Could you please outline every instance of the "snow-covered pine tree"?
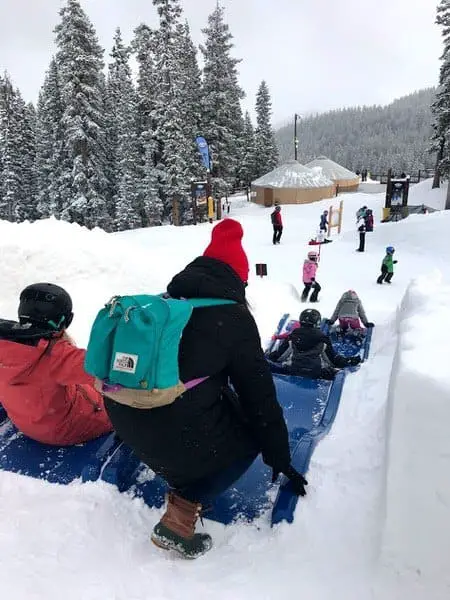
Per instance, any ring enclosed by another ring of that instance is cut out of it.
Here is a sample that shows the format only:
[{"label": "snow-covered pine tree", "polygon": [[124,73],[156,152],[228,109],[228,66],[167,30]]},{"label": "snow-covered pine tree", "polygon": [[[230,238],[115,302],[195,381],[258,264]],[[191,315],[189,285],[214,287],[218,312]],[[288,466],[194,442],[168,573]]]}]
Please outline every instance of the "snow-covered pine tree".
[{"label": "snow-covered pine tree", "polygon": [[21,179],[22,169],[22,158],[21,139],[19,125],[19,107],[23,101],[14,89],[10,77],[6,74],[0,80],[0,219],[14,221],[16,217],[16,208],[22,197]]},{"label": "snow-covered pine tree", "polygon": [[139,203],[142,226],[156,225],[161,223],[163,212],[163,204],[158,193],[158,172],[156,168],[157,158],[157,145],[154,134],[156,128],[154,114],[156,99],[156,75],[154,63],[155,34],[146,24],[141,24],[135,31],[135,36],[132,46],[138,65],[137,90],[137,132],[138,154],[139,198]]},{"label": "snow-covered pine tree", "polygon": [[45,80],[40,92],[37,107],[36,142],[36,169],[37,209],[40,216],[45,217],[52,215],[59,218],[63,207],[69,204],[71,196],[70,182],[72,162],[67,152],[65,144],[63,123],[64,107],[61,95],[58,70],[56,60],[52,58]]},{"label": "snow-covered pine tree", "polygon": [[242,139],[242,143],[241,156],[239,168],[239,178],[247,187],[256,177],[256,164],[257,160],[256,149],[255,133],[249,112],[246,112],[244,120],[244,129]]},{"label": "snow-covered pine tree", "polygon": [[15,220],[19,222],[26,220],[33,221],[39,218],[37,207],[36,182],[36,112],[33,104],[26,105],[18,92],[16,92],[16,102],[17,134],[19,146],[20,158],[20,194],[15,209]]},{"label": "snow-covered pine tree", "polygon": [[442,34],[444,39],[444,49],[441,59],[442,62],[440,72],[439,87],[436,94],[436,98],[432,106],[432,110],[434,117],[432,143],[432,150],[437,153],[437,163],[436,167],[437,175],[434,183],[438,188],[440,175],[448,177],[450,174],[450,0],[442,0],[437,8],[437,14],[436,23],[443,28]]},{"label": "snow-covered pine tree", "polygon": [[198,161],[193,130],[194,117],[190,113],[185,94],[188,76],[184,67],[183,51],[186,47],[186,33],[184,28],[180,27],[181,8],[178,0],[153,0],[160,19],[160,26],[155,36],[156,97],[154,115],[156,128],[155,135],[160,153],[160,159],[158,165],[161,197],[164,203],[164,211],[167,216],[171,213],[174,199],[179,201],[181,222],[189,222],[192,217],[189,203],[190,185],[194,166]]},{"label": "snow-covered pine tree", "polygon": [[103,51],[100,46],[93,26],[77,0],[67,0],[67,5],[60,10],[61,21],[55,29],[58,49],[56,61],[60,78],[61,91],[64,107],[63,122],[65,145],[72,162],[72,170],[69,175],[72,192],[72,197],[69,203],[63,207],[62,218],[71,221],[75,221],[90,228],[98,226],[108,231],[112,229],[112,219],[108,212],[108,200],[106,196],[108,188],[106,173],[104,101]]},{"label": "snow-covered pine tree", "polygon": [[204,60],[202,100],[202,113],[203,133],[209,144],[212,152],[214,181],[216,189],[219,193],[223,193],[232,186],[238,175],[241,146],[244,125],[240,100],[245,96],[238,83],[237,65],[241,61],[231,56],[233,36],[224,20],[224,9],[218,5],[208,19],[208,25],[203,31],[206,37],[205,43],[201,47]]},{"label": "snow-covered pine tree", "polygon": [[111,163],[109,168],[114,175],[113,201],[115,212],[114,222],[116,230],[123,230],[136,228],[142,225],[141,218],[138,208],[139,195],[137,169],[136,95],[132,81],[129,63],[129,50],[123,43],[120,29],[116,29],[111,56],[113,60],[109,66],[109,73],[107,83],[107,114],[109,151]]},{"label": "snow-covered pine tree", "polygon": [[257,126],[255,134],[256,152],[257,159],[256,170],[256,177],[261,176],[273,170],[278,165],[278,151],[271,122],[272,107],[270,93],[266,82],[262,80],[257,94],[256,103]]}]

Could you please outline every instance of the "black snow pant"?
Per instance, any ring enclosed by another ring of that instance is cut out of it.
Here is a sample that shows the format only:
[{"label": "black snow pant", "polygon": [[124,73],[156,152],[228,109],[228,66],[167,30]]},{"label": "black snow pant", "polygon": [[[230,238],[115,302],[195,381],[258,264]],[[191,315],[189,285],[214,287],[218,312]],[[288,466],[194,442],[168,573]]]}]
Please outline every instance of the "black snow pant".
[{"label": "black snow pant", "polygon": [[365,232],[360,232],[359,235],[359,246],[358,251],[360,252],[364,252],[365,248]]},{"label": "black snow pant", "polygon": [[382,284],[384,280],[385,281],[390,284],[394,273],[392,272],[389,273],[386,266],[384,264],[382,267],[381,273],[377,280],[377,284]]},{"label": "black snow pant", "polygon": [[273,243],[274,245],[280,243],[281,235],[282,237],[283,227],[278,225],[274,225],[273,228]]},{"label": "black snow pant", "polygon": [[310,299],[311,302],[316,302],[318,299],[318,295],[321,290],[321,287],[317,281],[312,281],[314,282],[306,283],[304,285],[304,289],[302,294],[301,299],[303,302],[307,300],[310,291],[313,289],[313,292]]}]

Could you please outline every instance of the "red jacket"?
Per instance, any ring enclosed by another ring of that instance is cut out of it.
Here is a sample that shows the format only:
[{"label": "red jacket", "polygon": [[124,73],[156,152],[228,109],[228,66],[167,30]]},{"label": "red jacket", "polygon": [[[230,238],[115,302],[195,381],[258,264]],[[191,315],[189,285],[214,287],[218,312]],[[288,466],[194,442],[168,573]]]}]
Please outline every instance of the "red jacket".
[{"label": "red jacket", "polygon": [[282,220],[282,216],[280,211],[275,211],[272,213],[273,217],[273,222],[274,226],[282,227],[283,225]]},{"label": "red jacket", "polygon": [[93,387],[94,379],[83,370],[85,350],[77,348],[65,339],[61,338],[55,342],[41,339],[36,347],[5,340],[0,340],[0,401],[11,420],[19,430],[32,439],[43,443],[65,446],[81,443],[95,438],[112,430],[112,426],[104,408],[103,398]]}]

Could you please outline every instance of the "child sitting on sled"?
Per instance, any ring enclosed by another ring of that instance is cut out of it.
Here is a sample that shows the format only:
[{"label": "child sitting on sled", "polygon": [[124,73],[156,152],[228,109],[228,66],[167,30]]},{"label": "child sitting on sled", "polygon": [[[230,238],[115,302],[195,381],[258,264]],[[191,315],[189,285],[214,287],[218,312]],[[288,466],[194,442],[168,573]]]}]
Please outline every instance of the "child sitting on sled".
[{"label": "child sitting on sled", "polygon": [[307,309],[302,312],[299,319],[300,326],[296,328],[284,339],[276,350],[268,353],[267,357],[272,363],[272,372],[300,376],[315,379],[333,380],[340,369],[345,367],[358,365],[361,360],[359,356],[345,357],[336,353],[328,336],[320,330],[321,316],[319,311],[312,309]]},{"label": "child sitting on sled", "polygon": [[74,445],[94,439],[112,430],[112,426],[104,407],[103,396],[94,389],[94,379],[84,371],[85,350],[76,347],[65,331],[73,321],[72,301],[68,293],[61,287],[46,282],[29,286],[21,292],[18,314],[20,322],[0,320],[0,401],[13,424],[28,437],[42,443],[60,446]]},{"label": "child sitting on sled", "polygon": [[368,321],[364,308],[360,299],[354,290],[347,290],[341,297],[331,317],[327,321],[330,326],[334,324],[337,319],[339,319],[339,325],[342,331],[353,330],[358,331],[362,330],[361,320],[365,328],[374,327],[374,324]]}]

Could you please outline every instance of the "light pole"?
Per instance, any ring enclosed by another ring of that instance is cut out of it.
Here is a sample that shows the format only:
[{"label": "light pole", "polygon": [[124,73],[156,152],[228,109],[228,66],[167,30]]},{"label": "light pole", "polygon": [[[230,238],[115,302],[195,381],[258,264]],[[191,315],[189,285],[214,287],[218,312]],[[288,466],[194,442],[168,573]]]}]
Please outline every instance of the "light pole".
[{"label": "light pole", "polygon": [[298,158],[298,145],[299,145],[297,133],[297,120],[302,118],[301,117],[301,116],[296,113],[295,112],[294,121],[294,157],[297,162]]}]

